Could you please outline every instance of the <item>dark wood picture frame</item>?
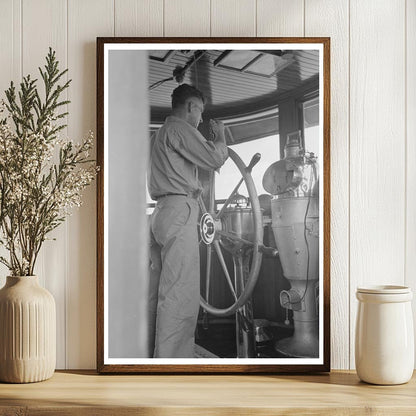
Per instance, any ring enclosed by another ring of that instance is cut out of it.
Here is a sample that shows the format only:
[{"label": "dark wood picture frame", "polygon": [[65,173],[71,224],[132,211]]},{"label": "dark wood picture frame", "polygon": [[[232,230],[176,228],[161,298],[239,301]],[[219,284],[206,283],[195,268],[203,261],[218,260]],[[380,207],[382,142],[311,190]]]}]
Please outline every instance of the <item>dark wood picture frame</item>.
[{"label": "dark wood picture frame", "polygon": [[[166,374],[181,373],[195,374],[200,373],[293,373],[326,372],[330,371],[330,38],[321,37],[301,38],[136,38],[97,38],[97,163],[100,167],[97,182],[97,368],[99,373],[162,373]],[[322,281],[323,295],[320,304],[323,308],[322,315],[321,338],[321,353],[318,364],[291,363],[261,364],[262,358],[254,358],[259,362],[246,364],[240,359],[234,364],[210,364],[205,362],[200,364],[172,361],[160,363],[156,361],[137,364],[126,361],[114,364],[106,361],[104,345],[106,341],[105,320],[108,306],[105,297],[105,242],[108,237],[105,224],[106,212],[106,202],[105,182],[109,167],[106,163],[105,147],[106,121],[105,103],[106,89],[105,67],[107,63],[105,56],[105,45],[160,44],[252,44],[254,49],[261,49],[255,44],[288,44],[305,45],[312,44],[321,45],[322,59],[320,69],[322,76],[319,86],[323,107],[321,120],[323,136],[323,154],[321,160],[323,179],[323,207],[320,217],[323,222],[323,242],[321,246],[320,260],[323,267],[319,274]]]}]

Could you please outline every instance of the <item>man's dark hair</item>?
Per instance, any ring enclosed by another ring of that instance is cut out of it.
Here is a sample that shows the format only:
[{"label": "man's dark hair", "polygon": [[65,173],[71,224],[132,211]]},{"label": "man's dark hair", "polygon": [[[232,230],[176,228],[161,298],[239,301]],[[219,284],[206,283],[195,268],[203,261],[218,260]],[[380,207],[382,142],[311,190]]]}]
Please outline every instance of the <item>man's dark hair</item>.
[{"label": "man's dark hair", "polygon": [[201,99],[204,104],[206,102],[204,94],[196,88],[187,84],[182,84],[175,89],[171,95],[172,99],[172,108],[174,109],[184,104],[188,98],[193,98],[193,97]]}]

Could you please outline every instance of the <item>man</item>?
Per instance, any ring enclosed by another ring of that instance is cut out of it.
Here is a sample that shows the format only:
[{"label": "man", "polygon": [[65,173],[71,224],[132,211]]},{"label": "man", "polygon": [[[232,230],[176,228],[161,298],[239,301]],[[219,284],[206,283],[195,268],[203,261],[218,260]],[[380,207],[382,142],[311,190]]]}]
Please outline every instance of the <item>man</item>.
[{"label": "man", "polygon": [[199,251],[197,229],[199,207],[197,199],[202,190],[198,177],[198,167],[211,171],[222,166],[228,156],[224,133],[224,126],[222,122],[211,120],[211,128],[215,138],[215,142],[207,141],[196,128],[202,120],[205,101],[203,94],[195,88],[183,83],[172,92],[172,112],[158,132],[152,144],[148,183],[150,195],[157,203],[151,219],[151,242],[150,247],[151,265],[149,291],[149,322],[150,352],[156,358],[194,358],[194,337],[199,307],[200,286]]}]

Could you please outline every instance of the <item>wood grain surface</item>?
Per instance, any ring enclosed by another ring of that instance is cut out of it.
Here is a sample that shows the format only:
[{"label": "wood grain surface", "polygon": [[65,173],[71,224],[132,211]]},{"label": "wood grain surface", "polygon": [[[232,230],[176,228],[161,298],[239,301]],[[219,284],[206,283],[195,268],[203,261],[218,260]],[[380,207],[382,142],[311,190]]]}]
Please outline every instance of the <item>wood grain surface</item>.
[{"label": "wood grain surface", "polygon": [[113,0],[115,3],[114,8],[115,30],[115,36],[163,36],[164,28],[164,21],[163,10],[164,0]]},{"label": "wood grain surface", "polygon": [[[411,0],[406,3],[407,8],[406,13],[407,18],[406,23],[406,80],[407,87],[406,90],[406,192],[407,196],[406,201],[406,248],[405,271],[405,284],[415,289],[416,251],[416,217],[416,194],[412,190],[416,189],[416,139],[416,98],[416,58],[416,0]],[[412,303],[414,322],[416,322],[416,297],[414,296]]]},{"label": "wood grain surface", "polygon": [[[370,285],[391,284],[403,285],[405,281],[405,238],[406,232],[405,215],[406,195],[405,182],[405,111],[405,50],[404,46],[405,32],[405,1],[389,2],[373,0],[366,1],[352,0],[350,6],[351,31],[350,36],[350,69],[351,73],[350,96],[350,252],[350,368],[354,368],[354,348],[357,302],[355,294],[357,287]],[[378,22],[388,16],[390,30],[386,31]],[[378,52],[382,50],[392,50],[389,56]],[[390,66],[394,61],[394,69]]]},{"label": "wood grain surface", "polygon": [[376,415],[416,415],[415,377],[407,384],[396,386],[378,386],[361,383],[354,372],[334,372],[328,375],[241,376],[99,376],[92,372],[73,372],[57,372],[51,379],[41,383],[17,385],[0,384],[0,415],[89,415],[93,414],[106,415],[239,415],[319,415],[332,416],[372,414]]},{"label": "wood grain surface", "polygon": [[331,274],[334,284],[331,285],[331,361],[332,368],[344,369],[349,368],[349,278],[349,255],[348,224],[346,220],[349,216],[349,109],[348,105],[349,91],[348,18],[348,4],[343,0],[306,1],[305,17],[305,36],[330,36],[332,45],[338,45],[331,48],[331,132],[331,193]]},{"label": "wood grain surface", "polygon": [[211,29],[210,10],[210,0],[198,0],[197,2],[194,0],[177,0],[173,1],[164,1],[164,36],[182,36],[187,37],[206,36],[210,36]]},{"label": "wood grain surface", "polygon": [[[65,368],[87,368],[95,359],[95,348],[96,343],[95,330],[95,302],[96,286],[94,277],[96,269],[96,226],[95,222],[96,210],[96,182],[94,182],[84,191],[82,208],[74,211],[72,216],[67,219],[68,228],[67,245],[68,253],[78,253],[78,257],[67,255],[68,261],[66,267],[67,274],[66,291],[66,362]],[[87,136],[89,131],[94,131],[96,122],[96,61],[95,56],[96,44],[94,38],[94,33],[102,33],[112,37],[114,33],[114,15],[113,0],[69,0],[68,7],[68,57],[69,77],[72,81],[69,89],[68,122],[68,137],[77,143]],[[96,158],[95,152],[97,148],[96,143],[91,156]],[[94,138],[96,142],[97,133]]]},{"label": "wood grain surface", "polygon": [[[59,67],[61,71],[67,68],[67,12],[65,0],[42,0],[35,2],[28,0],[22,0],[22,27],[21,31],[22,41],[22,70],[23,76],[30,74],[32,79],[38,79],[38,86],[41,96],[44,90],[43,83],[38,70],[39,66],[44,68],[46,56],[50,46],[56,53],[56,58],[59,62]],[[54,297],[56,303],[57,321],[57,364],[58,368],[65,368],[66,352],[66,293],[67,275],[66,260],[68,256],[68,223],[64,223],[49,234],[40,251],[35,269],[35,273],[39,278],[40,285],[48,289]],[[62,138],[66,138],[69,130],[65,128],[60,133]],[[64,91],[60,98],[67,99],[67,91]],[[48,24],[38,24],[43,18]],[[67,74],[62,78],[62,83],[67,80]],[[67,112],[67,105],[60,109]],[[58,155],[54,155],[54,161],[58,161]]]},{"label": "wood grain surface", "polygon": [[256,0],[211,0],[211,36],[215,37],[234,36],[256,36]]},{"label": "wood grain surface", "polygon": [[266,36],[273,37],[282,36],[286,37],[291,36],[305,36],[304,29],[304,0],[293,0],[289,2],[282,0],[257,0],[257,36]]}]

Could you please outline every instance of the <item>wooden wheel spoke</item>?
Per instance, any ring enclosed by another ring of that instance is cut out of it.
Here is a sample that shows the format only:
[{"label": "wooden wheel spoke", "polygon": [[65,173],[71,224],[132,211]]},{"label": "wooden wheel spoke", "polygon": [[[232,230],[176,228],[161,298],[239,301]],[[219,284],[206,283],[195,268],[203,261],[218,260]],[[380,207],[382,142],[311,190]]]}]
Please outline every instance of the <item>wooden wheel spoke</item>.
[{"label": "wooden wheel spoke", "polygon": [[215,173],[214,171],[210,171],[209,182],[209,211],[212,215],[214,213],[215,205]]},{"label": "wooden wheel spoke", "polygon": [[209,301],[210,281],[211,279],[211,269],[212,249],[212,245],[208,245],[207,248],[206,268],[206,279],[205,298],[208,303]]},{"label": "wooden wheel spoke", "polygon": [[254,242],[252,242],[243,238],[242,238],[237,235],[233,233],[228,231],[228,232],[220,230],[218,230],[217,233],[221,236],[228,239],[232,240],[235,242],[242,243],[249,246],[254,246]]},{"label": "wooden wheel spoke", "polygon": [[224,212],[227,208],[230,203],[231,202],[238,191],[243,181],[243,178],[241,178],[239,182],[231,193],[230,195],[224,203],[221,209],[218,213],[215,218],[218,219],[219,219],[223,216]]},{"label": "wooden wheel spoke", "polygon": [[203,200],[202,195],[199,195],[198,200],[198,201],[200,208],[202,214],[206,213],[207,211],[205,204]]},{"label": "wooden wheel spoke", "polygon": [[213,243],[219,260],[223,270],[226,277],[226,279],[231,291],[234,298],[237,302],[237,296],[230,276],[223,256],[221,248],[218,241],[214,241]]}]

